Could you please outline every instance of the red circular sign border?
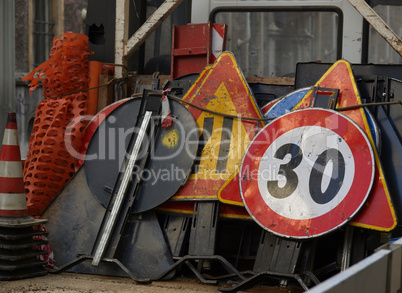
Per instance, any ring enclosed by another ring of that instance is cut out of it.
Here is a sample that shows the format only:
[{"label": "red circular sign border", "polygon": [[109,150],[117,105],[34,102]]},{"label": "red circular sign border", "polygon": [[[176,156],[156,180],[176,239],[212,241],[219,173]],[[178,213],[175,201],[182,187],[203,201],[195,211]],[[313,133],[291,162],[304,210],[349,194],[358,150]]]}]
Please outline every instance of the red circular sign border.
[{"label": "red circular sign border", "polygon": [[[372,147],[366,135],[354,121],[344,115],[332,110],[316,108],[311,108],[293,111],[274,120],[262,129],[256,136],[250,144],[243,159],[241,167],[239,184],[242,200],[248,212],[257,223],[265,229],[277,235],[290,238],[307,238],[316,237],[328,233],[346,223],[358,212],[367,199],[374,181],[375,165],[375,161]],[[266,204],[259,191],[257,180],[246,180],[247,178],[243,176],[245,164],[249,164],[249,170],[256,166],[258,170],[260,160],[268,147],[277,139],[268,142],[264,140],[267,129],[277,129],[275,133],[276,138],[297,127],[292,126],[291,122],[304,123],[298,127],[307,126],[319,126],[327,128],[341,136],[348,145],[352,152],[355,165],[355,176],[353,180],[352,185],[344,199],[332,210],[320,216],[314,218],[302,220],[289,219],[282,216],[275,212]],[[343,123],[353,126],[356,131],[352,134],[350,130],[346,131],[338,125],[338,129],[331,129],[323,125],[325,118],[335,114],[340,116]],[[366,186],[365,196],[356,197],[356,189],[361,189],[361,175],[369,176],[370,181],[364,181],[370,183]],[[357,163],[358,159],[366,158],[370,154],[371,163],[371,169]],[[363,138],[366,143],[366,151],[360,148],[352,147],[354,142]],[[285,221],[288,232],[281,231],[278,227]],[[334,214],[339,216],[339,221],[332,225]],[[302,113],[311,112],[303,117],[297,117]],[[253,153],[249,152],[255,152],[254,156],[260,159],[252,159]],[[291,125],[287,127],[281,124],[286,124]],[[355,134],[360,132],[360,137]],[[331,215],[332,222],[328,219]],[[256,142],[260,144],[255,147]],[[322,114],[317,116],[317,112]],[[279,125],[285,127],[275,127]]]}]

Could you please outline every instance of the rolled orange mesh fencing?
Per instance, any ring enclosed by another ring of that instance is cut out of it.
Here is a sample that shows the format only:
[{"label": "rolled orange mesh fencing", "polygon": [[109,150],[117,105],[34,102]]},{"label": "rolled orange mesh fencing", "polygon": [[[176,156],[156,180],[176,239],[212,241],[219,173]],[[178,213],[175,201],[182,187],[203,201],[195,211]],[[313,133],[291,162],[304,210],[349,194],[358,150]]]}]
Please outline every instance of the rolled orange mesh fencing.
[{"label": "rolled orange mesh fencing", "polygon": [[67,32],[54,40],[52,49],[48,60],[36,68],[22,80],[30,80],[30,92],[39,87],[39,81],[43,82],[44,98],[37,107],[35,119],[29,144],[27,156],[24,167],[24,183],[27,199],[28,211],[31,216],[39,216],[56,196],[75,172],[76,159],[72,151],[80,148],[86,122],[82,118],[87,112],[87,91],[69,95],[66,94],[83,90],[88,88],[89,81],[88,74],[88,60],[90,53],[88,42],[88,36]]}]

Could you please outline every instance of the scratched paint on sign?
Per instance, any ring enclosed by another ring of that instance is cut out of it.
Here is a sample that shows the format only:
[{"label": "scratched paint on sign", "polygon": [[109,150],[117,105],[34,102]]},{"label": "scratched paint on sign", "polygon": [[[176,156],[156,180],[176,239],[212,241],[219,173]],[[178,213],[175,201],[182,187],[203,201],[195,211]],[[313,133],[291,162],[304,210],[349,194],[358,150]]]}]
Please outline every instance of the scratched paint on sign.
[{"label": "scratched paint on sign", "polygon": [[176,147],[179,143],[179,139],[180,137],[179,133],[177,129],[173,129],[171,130],[166,132],[166,133],[162,138],[162,144],[168,148],[172,148]]},{"label": "scratched paint on sign", "polygon": [[[197,123],[200,139],[199,148],[193,171],[186,183],[173,198],[177,200],[202,199],[210,199],[217,200],[219,190],[227,180],[231,180],[239,168],[243,156],[248,146],[259,128],[263,126],[261,122],[242,120],[236,118],[210,113],[187,105]],[[211,67],[207,66],[195,83],[190,89],[183,99],[206,109],[224,114],[254,118],[261,118],[262,116],[249,87],[232,53],[224,51]]]},{"label": "scratched paint on sign", "polygon": [[[353,120],[332,110],[317,108],[309,108],[288,113],[274,120],[259,133],[250,145],[241,167],[240,179],[240,188],[243,201],[250,215],[265,229],[279,236],[300,239],[320,236],[335,230],[344,225],[361,209],[369,196],[373,186],[375,168],[373,151],[368,138]],[[267,139],[273,131],[277,134],[272,139]]]},{"label": "scratched paint on sign", "polygon": [[[200,134],[206,141],[201,153],[197,171],[191,175],[190,179],[228,179],[230,176],[240,165],[241,160],[246,149],[250,142],[250,139],[242,122],[238,119],[227,118],[223,116],[212,114],[204,111],[197,120],[197,124],[200,130]],[[228,114],[237,115],[236,109],[223,82],[207,105],[208,109],[221,112]]]},{"label": "scratched paint on sign", "polygon": [[[379,158],[375,146],[373,138],[371,134],[366,115],[363,108],[358,108],[341,112],[358,124],[368,137],[373,147],[376,165],[376,176],[374,180],[374,187],[368,200],[361,212],[354,218],[351,224],[355,226],[381,231],[390,231],[396,226],[397,222],[395,212]],[[345,107],[355,105],[362,104],[361,100],[351,66],[346,60],[339,60],[325,73],[315,86],[340,89],[337,107]],[[310,90],[303,98],[294,109],[300,109],[309,107],[312,96],[312,90]]]}]

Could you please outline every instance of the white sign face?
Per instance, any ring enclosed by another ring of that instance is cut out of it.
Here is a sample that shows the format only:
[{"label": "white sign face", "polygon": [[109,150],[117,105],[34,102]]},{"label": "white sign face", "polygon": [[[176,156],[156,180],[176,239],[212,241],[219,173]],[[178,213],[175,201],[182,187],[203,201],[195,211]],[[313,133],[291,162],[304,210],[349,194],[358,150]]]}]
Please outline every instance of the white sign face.
[{"label": "white sign face", "polygon": [[352,184],[355,173],[355,165],[353,155],[347,143],[336,133],[326,128],[315,126],[306,126],[293,129],[281,135],[267,148],[261,160],[258,175],[258,185],[260,193],[266,204],[274,211],[284,217],[297,220],[309,219],[323,215],[330,211],[340,203],[348,193]]}]

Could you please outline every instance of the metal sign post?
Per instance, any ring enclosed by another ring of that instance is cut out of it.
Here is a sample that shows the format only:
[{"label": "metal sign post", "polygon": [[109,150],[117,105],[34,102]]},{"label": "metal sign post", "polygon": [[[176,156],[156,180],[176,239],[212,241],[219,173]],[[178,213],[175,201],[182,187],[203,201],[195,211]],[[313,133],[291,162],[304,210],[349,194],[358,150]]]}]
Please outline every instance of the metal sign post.
[{"label": "metal sign post", "polygon": [[[110,201],[112,208],[109,214],[109,209],[107,209],[100,232],[101,238],[97,244],[92,264],[94,265],[98,265],[105,251],[106,247],[110,240],[111,235],[115,227],[118,216],[122,208],[123,201],[129,184],[132,179],[132,175],[134,167],[138,159],[138,156],[150,123],[152,115],[152,111],[146,111],[143,119],[133,148],[131,152],[125,169],[117,192],[114,199]],[[139,184],[138,179],[137,179],[135,184]],[[125,206],[129,210],[130,206]],[[135,188],[135,186],[131,188]]]}]

